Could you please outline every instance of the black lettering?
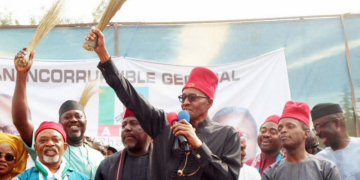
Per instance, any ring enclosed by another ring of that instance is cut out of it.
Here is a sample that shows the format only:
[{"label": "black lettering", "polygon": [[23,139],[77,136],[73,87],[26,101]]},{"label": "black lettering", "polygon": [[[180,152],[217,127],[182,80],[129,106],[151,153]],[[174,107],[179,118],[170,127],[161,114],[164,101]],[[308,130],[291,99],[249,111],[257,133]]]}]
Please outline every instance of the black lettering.
[{"label": "black lettering", "polygon": [[[55,69],[51,71],[51,81],[55,83],[60,83],[62,82],[62,78],[63,76],[62,71],[59,69]],[[57,79],[56,80],[56,76],[54,75],[58,74],[59,78]]]},{"label": "black lettering", "polygon": [[221,82],[226,80],[230,82],[230,78],[227,72],[226,71],[222,73],[221,78],[219,83],[221,83]]},{"label": "black lettering", "polygon": [[37,69],[34,70],[34,75],[31,70],[30,72],[29,70],[29,75],[27,80],[28,82],[30,78],[31,78],[33,82],[37,82],[37,78],[38,74],[37,73]]},{"label": "black lettering", "polygon": [[71,80],[72,83],[76,82],[74,80],[74,71],[72,70],[64,70],[64,81],[66,84],[67,80]]},{"label": "black lettering", "polygon": [[183,81],[183,79],[181,74],[174,74],[174,84],[177,85],[182,85],[183,83],[182,79]]},{"label": "black lettering", "polygon": [[50,71],[47,69],[40,69],[39,72],[39,81],[42,82],[49,82],[50,80],[50,78],[49,77],[45,78],[43,78],[43,73],[50,74]]},{"label": "black lettering", "polygon": [[189,75],[185,75],[185,85],[188,81]]},{"label": "black lettering", "polygon": [[138,79],[138,83],[145,83],[145,80],[141,80],[140,72],[138,70],[138,77],[137,75]]},{"label": "black lettering", "polygon": [[88,77],[89,81],[93,81],[98,79],[99,71],[95,71],[95,78],[94,79],[90,78],[92,77],[91,74],[91,70],[88,70]]},{"label": "black lettering", "polygon": [[233,69],[232,74],[232,81],[236,81],[240,80],[240,77],[236,78],[235,77],[235,71]]},{"label": "black lettering", "polygon": [[147,77],[146,82],[149,83],[155,83],[155,72],[147,72]]},{"label": "black lettering", "polygon": [[135,72],[136,71],[126,71],[126,76],[125,76],[128,81],[132,83],[136,83]]},{"label": "black lettering", "polygon": [[13,81],[15,80],[14,75],[14,69],[11,69],[11,75],[8,70],[9,69],[4,69],[4,76],[3,74],[4,78],[4,80],[5,82],[8,76],[10,80]]},{"label": "black lettering", "polygon": [[164,73],[163,75],[162,73],[162,78],[163,84],[167,85],[171,85],[173,83],[172,79],[172,75],[169,73]]},{"label": "black lettering", "polygon": [[80,80],[84,80],[82,81],[86,82],[86,71],[84,70],[77,70],[76,73],[76,83],[79,83]]}]

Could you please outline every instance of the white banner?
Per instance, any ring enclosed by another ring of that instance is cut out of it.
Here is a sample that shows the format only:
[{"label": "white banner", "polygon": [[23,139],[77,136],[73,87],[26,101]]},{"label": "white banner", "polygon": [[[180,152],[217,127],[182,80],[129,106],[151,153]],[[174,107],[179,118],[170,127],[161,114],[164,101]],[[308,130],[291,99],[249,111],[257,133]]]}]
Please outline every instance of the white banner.
[{"label": "white banner", "polygon": [[[209,112],[210,117],[219,122],[231,125],[241,131],[248,139],[248,159],[256,154],[258,128],[268,116],[275,114],[280,115],[285,102],[290,100],[290,94],[284,49],[280,49],[258,57],[234,63],[209,66],[205,66],[219,75],[219,84],[216,91],[214,103]],[[117,98],[114,92],[106,83],[97,67],[99,60],[63,61],[35,60],[28,76],[27,91],[28,103],[32,121],[37,125],[46,120],[58,121],[58,111],[61,104],[68,99],[79,100],[88,79],[94,80],[99,78],[101,93],[96,93],[89,101],[85,108],[87,120],[87,130],[92,136],[103,138],[106,143],[118,148],[122,147],[120,135],[121,130],[120,126],[124,107]],[[146,96],[154,106],[167,112],[177,112],[181,110],[181,104],[178,99],[182,89],[193,66],[182,66],[120,57],[113,59],[119,70],[133,85],[139,92]],[[0,59],[0,128],[11,124],[11,101],[15,86],[16,72],[12,59]]]}]

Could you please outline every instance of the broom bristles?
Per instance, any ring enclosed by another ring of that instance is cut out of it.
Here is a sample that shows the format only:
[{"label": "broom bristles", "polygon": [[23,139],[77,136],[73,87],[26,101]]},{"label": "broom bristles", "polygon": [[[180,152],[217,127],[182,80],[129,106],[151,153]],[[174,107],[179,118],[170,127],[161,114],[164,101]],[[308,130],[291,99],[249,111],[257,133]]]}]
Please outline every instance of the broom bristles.
[{"label": "broom bristles", "polygon": [[126,0],[110,0],[109,4],[108,5],[99,22],[97,26],[97,28],[101,31],[103,31],[107,25],[116,13],[122,6]]},{"label": "broom bristles", "polygon": [[38,27],[35,32],[27,48],[28,51],[31,52],[33,51],[43,38],[56,24],[59,19],[59,16],[63,8],[65,0],[57,0],[48,11],[47,13],[39,23]]},{"label": "broom bristles", "polygon": [[80,98],[79,103],[84,107],[86,106],[88,102],[94,94],[98,93],[102,93],[102,92],[99,87],[100,81],[98,80],[92,81],[89,79],[85,86],[85,89],[84,89]]}]

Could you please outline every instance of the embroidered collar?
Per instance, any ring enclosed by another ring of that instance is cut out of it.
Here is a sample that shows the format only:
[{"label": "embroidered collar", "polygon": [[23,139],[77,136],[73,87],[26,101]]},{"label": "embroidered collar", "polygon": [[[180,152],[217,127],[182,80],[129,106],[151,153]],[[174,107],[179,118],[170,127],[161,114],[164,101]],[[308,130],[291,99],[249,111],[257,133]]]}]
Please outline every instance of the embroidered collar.
[{"label": "embroidered collar", "polygon": [[69,168],[69,164],[66,161],[64,157],[62,157],[60,166],[57,172],[56,173],[52,173],[48,168],[48,167],[40,162],[39,157],[37,157],[35,162],[35,166],[38,171],[43,175],[49,178],[49,177],[53,177],[55,179],[60,179],[64,177]]}]

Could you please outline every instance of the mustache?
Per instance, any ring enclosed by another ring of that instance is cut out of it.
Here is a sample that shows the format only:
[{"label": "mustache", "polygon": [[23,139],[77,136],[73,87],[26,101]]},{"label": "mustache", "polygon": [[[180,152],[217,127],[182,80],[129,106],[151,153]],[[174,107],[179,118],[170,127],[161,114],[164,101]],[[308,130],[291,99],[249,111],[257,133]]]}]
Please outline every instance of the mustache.
[{"label": "mustache", "polygon": [[43,150],[43,154],[45,154],[45,152],[49,150],[53,150],[54,151],[58,154],[59,152],[58,148],[55,146],[51,146],[53,147],[45,147]]}]

